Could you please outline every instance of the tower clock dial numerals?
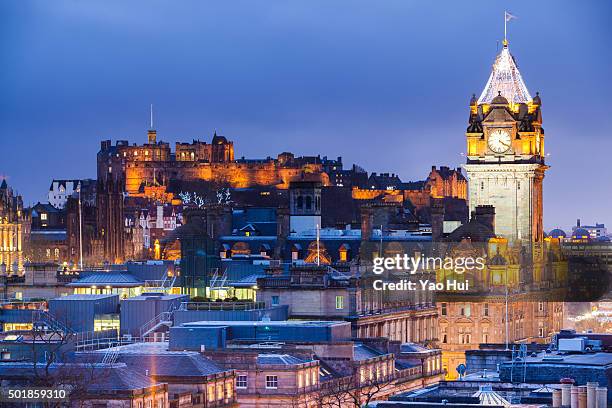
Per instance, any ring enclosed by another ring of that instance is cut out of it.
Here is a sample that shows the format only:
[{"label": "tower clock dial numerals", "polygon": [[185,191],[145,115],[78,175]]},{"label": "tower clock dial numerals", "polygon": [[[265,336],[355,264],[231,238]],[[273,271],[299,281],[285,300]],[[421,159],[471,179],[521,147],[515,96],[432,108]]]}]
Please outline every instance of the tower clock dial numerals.
[{"label": "tower clock dial numerals", "polygon": [[511,138],[510,134],[507,130],[501,129],[497,129],[492,131],[489,135],[488,140],[488,146],[490,150],[496,153],[503,153],[509,150],[511,146]]}]

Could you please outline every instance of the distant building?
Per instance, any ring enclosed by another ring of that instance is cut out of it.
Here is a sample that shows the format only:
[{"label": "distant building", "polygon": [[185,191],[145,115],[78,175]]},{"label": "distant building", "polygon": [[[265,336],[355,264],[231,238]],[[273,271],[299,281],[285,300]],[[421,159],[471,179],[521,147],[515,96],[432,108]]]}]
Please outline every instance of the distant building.
[{"label": "distant building", "polygon": [[595,225],[581,225],[581,220],[577,219],[576,226],[572,226],[572,236],[578,239],[586,239],[588,233],[588,238],[595,240],[598,240],[602,238],[608,238],[608,233],[607,229],[603,223],[595,223]]},{"label": "distant building", "polygon": [[95,180],[90,179],[78,180],[70,180],[54,179],[51,183],[48,194],[48,203],[58,209],[65,209],[68,198],[73,197],[78,198],[80,192],[81,199],[83,202],[87,202],[91,204],[95,203]]},{"label": "distant building", "polygon": [[2,274],[15,275],[23,275],[24,253],[24,242],[29,231],[29,222],[28,218],[24,212],[22,197],[15,194],[4,179],[0,185],[0,266]]}]

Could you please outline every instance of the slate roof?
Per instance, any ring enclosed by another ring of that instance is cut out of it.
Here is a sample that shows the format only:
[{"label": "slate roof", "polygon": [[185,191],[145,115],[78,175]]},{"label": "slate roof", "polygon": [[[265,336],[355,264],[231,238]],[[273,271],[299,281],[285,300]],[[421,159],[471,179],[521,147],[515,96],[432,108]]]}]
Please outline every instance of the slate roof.
[{"label": "slate roof", "polygon": [[67,286],[79,287],[96,285],[97,286],[104,286],[106,285],[118,287],[135,287],[143,285],[143,282],[130,274],[113,272],[94,272],[88,274],[80,279],[70,283]]},{"label": "slate roof", "polygon": [[[153,342],[149,343],[137,343],[115,347],[114,350],[118,353],[117,361],[125,364],[132,370],[143,374],[147,373],[151,376],[170,377],[200,377],[223,372],[228,371],[220,367],[199,353],[194,351],[172,351],[168,350],[168,343],[162,342]],[[94,353],[104,353],[109,349],[105,349]]]},{"label": "slate roof", "polygon": [[366,360],[380,356],[383,354],[371,348],[360,343],[354,343],[354,359],[358,361]]},{"label": "slate roof", "polygon": [[[91,376],[97,380],[88,383],[87,391],[93,393],[100,392],[104,393],[122,391],[140,390],[144,388],[152,387],[160,384],[151,378],[137,372],[132,371],[124,364],[82,364],[78,363],[62,364],[53,363],[50,367],[50,375],[61,369],[62,375],[69,373],[78,376],[82,371],[81,377],[86,378]],[[22,381],[27,381],[33,377],[33,367],[31,363],[19,363],[12,362],[8,363],[0,363],[0,377],[5,380]]]},{"label": "slate roof", "polygon": [[257,358],[257,363],[261,365],[293,365],[302,364],[308,361],[306,361],[290,355],[286,354],[259,354]]}]

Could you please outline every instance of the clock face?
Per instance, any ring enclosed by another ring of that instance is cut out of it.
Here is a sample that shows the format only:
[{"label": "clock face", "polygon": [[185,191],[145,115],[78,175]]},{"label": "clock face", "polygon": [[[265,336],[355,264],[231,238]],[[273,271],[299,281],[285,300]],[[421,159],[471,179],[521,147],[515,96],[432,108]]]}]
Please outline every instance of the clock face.
[{"label": "clock face", "polygon": [[507,130],[501,129],[497,129],[492,131],[489,135],[488,140],[488,145],[491,150],[496,153],[501,153],[505,152],[510,149],[511,143],[511,138],[510,134]]}]

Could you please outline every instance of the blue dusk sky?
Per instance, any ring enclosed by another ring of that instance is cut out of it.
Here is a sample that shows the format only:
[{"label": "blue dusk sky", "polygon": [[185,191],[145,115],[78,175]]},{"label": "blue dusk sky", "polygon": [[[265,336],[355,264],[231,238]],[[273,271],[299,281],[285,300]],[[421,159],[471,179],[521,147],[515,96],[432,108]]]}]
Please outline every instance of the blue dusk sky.
[{"label": "blue dusk sky", "polygon": [[579,216],[584,223],[611,222],[612,82],[612,1],[384,1],[303,1],[105,0],[101,1],[1,0],[0,5],[0,172],[28,203],[45,200],[51,178],[95,178],[95,160],[101,139],[125,139],[142,144],[146,139],[149,104],[153,103],[158,138],[168,142],[210,139],[214,129],[235,142],[236,157],[260,158],[288,151],[301,155],[342,156],[347,166],[355,162],[370,171],[398,173],[404,181],[426,178],[431,165],[462,165],[470,95],[483,89],[503,33],[504,8],[519,18],[509,23],[510,48],[532,95],[541,92],[549,169],[545,181],[545,227],[570,227]]}]

